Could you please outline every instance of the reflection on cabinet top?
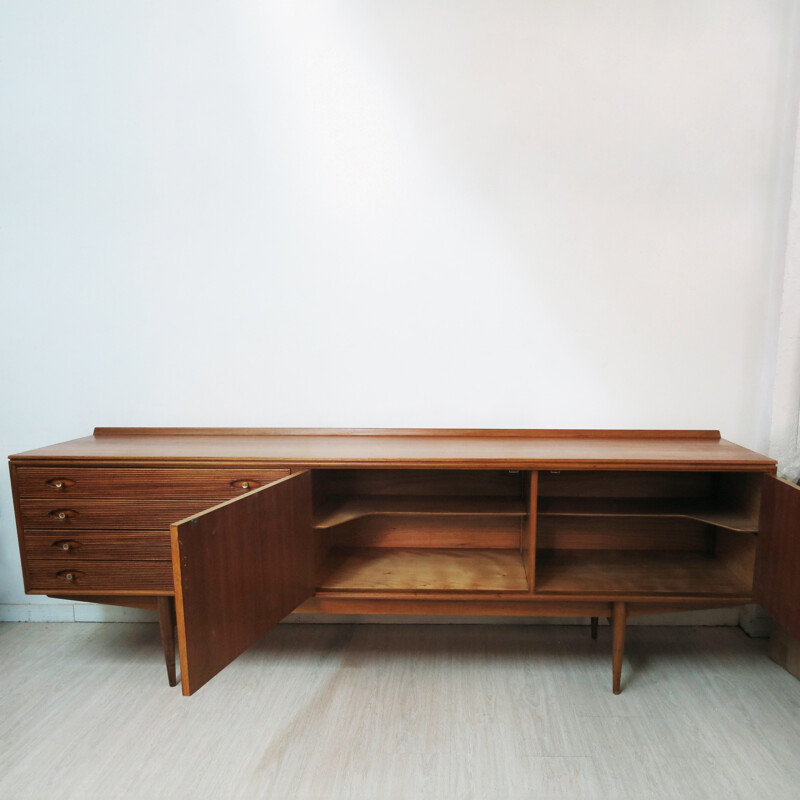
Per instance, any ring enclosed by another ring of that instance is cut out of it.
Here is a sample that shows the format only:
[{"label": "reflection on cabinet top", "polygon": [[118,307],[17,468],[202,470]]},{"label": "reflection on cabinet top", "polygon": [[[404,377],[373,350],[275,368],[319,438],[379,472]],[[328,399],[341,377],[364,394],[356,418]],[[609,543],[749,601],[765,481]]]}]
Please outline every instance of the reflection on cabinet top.
[{"label": "reflection on cabinet top", "polygon": [[32,464],[58,460],[63,462],[145,464],[155,461],[204,464],[247,463],[317,467],[476,468],[555,469],[745,470],[775,472],[775,461],[721,438],[718,431],[491,430],[375,429],[96,428],[93,435],[11,456],[14,462]]}]

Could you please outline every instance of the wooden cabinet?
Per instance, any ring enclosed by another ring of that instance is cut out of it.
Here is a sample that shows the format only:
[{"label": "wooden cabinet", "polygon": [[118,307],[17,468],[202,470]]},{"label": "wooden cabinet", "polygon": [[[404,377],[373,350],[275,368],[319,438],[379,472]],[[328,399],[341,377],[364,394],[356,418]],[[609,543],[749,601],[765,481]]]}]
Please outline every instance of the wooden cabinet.
[{"label": "wooden cabinet", "polygon": [[717,432],[143,429],[98,429],[93,436],[10,457],[26,590],[30,592],[139,606],[158,605],[170,679],[174,681],[173,625],[177,625],[183,692],[190,695],[291,612],[329,613],[587,616],[612,618],[613,690],[620,691],[625,622],[629,616],[759,602],[793,635],[800,637],[800,489],[774,477],[774,461],[720,439]]}]

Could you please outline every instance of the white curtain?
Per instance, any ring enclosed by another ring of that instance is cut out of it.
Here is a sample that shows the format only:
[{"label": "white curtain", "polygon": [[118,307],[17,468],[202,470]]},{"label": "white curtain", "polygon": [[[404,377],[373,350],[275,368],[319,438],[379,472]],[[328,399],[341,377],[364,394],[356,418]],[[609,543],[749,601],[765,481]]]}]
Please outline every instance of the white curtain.
[{"label": "white curtain", "polygon": [[781,295],[770,432],[769,454],[778,460],[778,468],[781,475],[796,482],[800,479],[800,114],[795,134],[795,148],[784,267]]}]

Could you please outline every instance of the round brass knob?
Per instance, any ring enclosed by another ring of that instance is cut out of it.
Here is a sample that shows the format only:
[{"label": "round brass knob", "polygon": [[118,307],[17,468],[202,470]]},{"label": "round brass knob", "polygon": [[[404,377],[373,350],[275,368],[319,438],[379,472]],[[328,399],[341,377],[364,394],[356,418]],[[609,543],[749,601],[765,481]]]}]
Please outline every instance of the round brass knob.
[{"label": "round brass knob", "polygon": [[242,488],[245,489],[245,490],[249,488],[249,484],[247,481],[243,481],[241,485]]},{"label": "round brass knob", "polygon": [[70,549],[70,544],[66,542],[64,542],[61,547],[62,547],[62,550],[67,551],[71,550]]},{"label": "round brass knob", "polygon": [[58,513],[58,519],[62,519],[62,520],[66,518],[66,515],[64,511]]},{"label": "round brass knob", "polygon": [[64,483],[60,480],[56,480],[53,484],[55,488],[62,488],[63,484]]},{"label": "round brass knob", "polygon": [[66,580],[71,581],[75,578],[74,577],[73,573],[69,572],[70,573],[66,573],[64,576]]}]

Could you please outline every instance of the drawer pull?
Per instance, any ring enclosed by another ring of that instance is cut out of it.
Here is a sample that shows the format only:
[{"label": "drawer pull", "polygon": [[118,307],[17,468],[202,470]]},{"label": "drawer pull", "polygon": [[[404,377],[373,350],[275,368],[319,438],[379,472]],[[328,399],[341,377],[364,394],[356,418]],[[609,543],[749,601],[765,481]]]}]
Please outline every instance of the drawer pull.
[{"label": "drawer pull", "polygon": [[78,516],[78,512],[74,510],[70,509],[57,509],[50,512],[49,515],[50,518],[58,520],[66,520]]},{"label": "drawer pull", "polygon": [[81,542],[70,540],[61,540],[53,542],[53,546],[65,552],[69,552],[73,550],[77,549],[81,546]]},{"label": "drawer pull", "polygon": [[57,573],[57,577],[61,578],[69,582],[73,583],[79,581],[79,579],[83,577],[85,573],[75,570],[64,570]]},{"label": "drawer pull", "polygon": [[249,479],[247,480],[242,480],[232,481],[230,485],[235,488],[244,490],[246,491],[257,488],[261,485],[259,482]]},{"label": "drawer pull", "polygon": [[75,481],[69,479],[63,478],[53,478],[46,481],[45,480],[45,484],[50,487],[57,490],[63,490],[71,487],[75,485]]}]

